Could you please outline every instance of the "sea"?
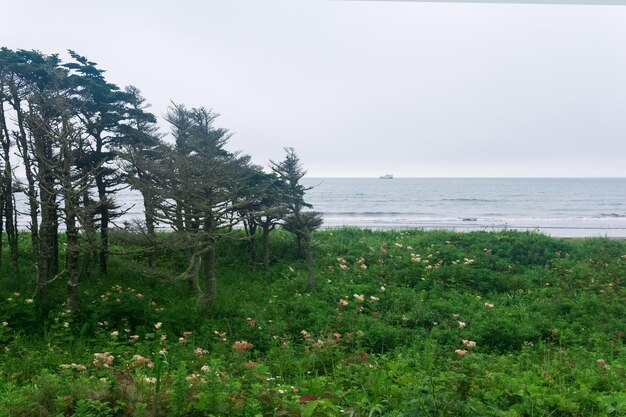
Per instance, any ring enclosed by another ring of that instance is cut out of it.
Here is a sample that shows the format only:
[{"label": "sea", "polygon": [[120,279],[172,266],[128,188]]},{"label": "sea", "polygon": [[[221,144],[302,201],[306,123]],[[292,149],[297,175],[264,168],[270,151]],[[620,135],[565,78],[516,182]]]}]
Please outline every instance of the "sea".
[{"label": "sea", "polygon": [[428,230],[443,229],[460,231],[512,229],[538,232],[557,237],[603,237],[626,238],[626,178],[398,178],[390,179],[368,178],[307,178],[302,182],[311,188],[306,197],[323,216],[326,227],[352,226],[377,229],[417,228]]},{"label": "sea", "polygon": [[[485,230],[490,231],[510,229],[538,232],[557,237],[599,237],[626,238],[626,178],[398,178],[390,179],[368,178],[306,178],[301,181],[308,189],[305,199],[324,217],[324,227],[333,228],[346,226],[375,229],[393,229],[416,228],[427,230],[438,229],[461,231]],[[143,217],[143,206],[138,191],[126,190],[118,193],[116,200],[126,212],[115,223],[121,227]],[[28,219],[23,214],[19,220],[21,229],[27,229]],[[25,211],[25,198],[18,197],[19,206]]]}]

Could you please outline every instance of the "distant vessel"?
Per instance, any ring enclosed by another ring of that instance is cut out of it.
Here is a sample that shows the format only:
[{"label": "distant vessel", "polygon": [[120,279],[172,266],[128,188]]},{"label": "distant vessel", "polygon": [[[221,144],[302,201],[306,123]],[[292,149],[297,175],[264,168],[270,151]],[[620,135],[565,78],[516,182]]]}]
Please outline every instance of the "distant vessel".
[{"label": "distant vessel", "polygon": [[383,179],[393,179],[393,174],[384,174],[386,175],[382,175],[378,178]]}]

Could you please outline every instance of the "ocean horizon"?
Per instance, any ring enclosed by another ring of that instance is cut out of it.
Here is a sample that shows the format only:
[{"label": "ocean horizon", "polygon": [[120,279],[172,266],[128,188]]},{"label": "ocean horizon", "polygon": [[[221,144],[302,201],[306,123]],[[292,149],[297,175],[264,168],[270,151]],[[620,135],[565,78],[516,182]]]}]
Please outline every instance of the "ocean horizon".
[{"label": "ocean horizon", "polygon": [[[313,205],[313,209],[322,213],[325,228],[354,227],[374,229],[394,229],[415,228],[427,230],[438,229],[460,231],[484,230],[488,231],[505,230],[535,231],[556,237],[599,237],[626,238],[626,178],[618,177],[500,177],[496,178],[442,177],[395,177],[391,179],[381,179],[377,177],[304,177],[301,184],[311,188],[304,199]],[[143,218],[143,206],[139,192],[132,190],[125,190],[116,194],[116,201],[126,213],[115,221],[118,226]],[[27,229],[28,217],[21,215],[18,219],[21,229]],[[18,204],[25,213],[25,197],[18,194]]]}]

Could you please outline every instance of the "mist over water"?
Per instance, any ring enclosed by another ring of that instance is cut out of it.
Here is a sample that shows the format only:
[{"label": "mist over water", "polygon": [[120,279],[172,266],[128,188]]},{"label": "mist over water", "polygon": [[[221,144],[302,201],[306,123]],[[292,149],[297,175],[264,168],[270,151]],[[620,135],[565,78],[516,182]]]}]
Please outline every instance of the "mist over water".
[{"label": "mist over water", "polygon": [[[626,237],[626,178],[558,178],[542,179],[498,178],[494,179],[448,178],[399,178],[388,180],[373,178],[303,178],[303,185],[315,187],[307,192],[306,200],[314,205],[314,209],[323,213],[325,227],[352,226],[377,229],[412,228],[435,229],[447,229],[460,231],[513,229],[522,230],[535,230],[557,237],[584,237],[593,236]],[[124,223],[143,219],[143,204],[139,192],[126,190],[116,196],[117,203],[128,212],[114,221],[122,228]],[[28,224],[28,217],[22,214],[19,218],[20,229],[25,230]],[[25,197],[18,194],[18,206],[26,213]]]}]

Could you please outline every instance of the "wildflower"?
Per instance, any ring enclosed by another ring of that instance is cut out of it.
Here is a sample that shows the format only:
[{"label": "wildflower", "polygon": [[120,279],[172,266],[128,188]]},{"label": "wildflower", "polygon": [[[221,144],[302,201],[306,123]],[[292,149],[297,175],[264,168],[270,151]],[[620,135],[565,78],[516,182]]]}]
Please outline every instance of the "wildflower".
[{"label": "wildflower", "polygon": [[6,327],[10,324],[6,321],[3,321],[2,324],[3,327]]},{"label": "wildflower", "polygon": [[404,247],[403,246],[403,245],[397,242],[393,244],[395,245],[393,246],[400,248]]},{"label": "wildflower", "polygon": [[596,361],[599,366],[604,369],[610,369],[610,367],[604,359],[599,359]]},{"label": "wildflower", "polygon": [[311,346],[314,349],[318,349],[324,346],[325,342],[320,339],[316,340],[318,341],[312,343]]},{"label": "wildflower", "polygon": [[162,326],[162,322],[157,322],[154,326],[157,330],[161,328]]},{"label": "wildflower", "polygon": [[462,357],[466,355],[468,352],[467,350],[461,349],[457,349],[456,348],[455,353],[458,355]]},{"label": "wildflower", "polygon": [[411,319],[407,316],[403,314],[402,316],[402,320],[405,321],[405,322],[410,320]]},{"label": "wildflower", "polygon": [[385,292],[386,290],[385,286],[381,286],[380,289],[381,292]]},{"label": "wildflower", "polygon": [[347,306],[349,303],[345,299],[341,299],[337,302],[337,305],[339,308],[343,308]]},{"label": "wildflower", "polygon": [[459,329],[462,329],[466,327],[466,323],[461,321],[458,321],[458,325]]},{"label": "wildflower", "polygon": [[340,264],[345,264],[346,262],[346,260],[344,258],[338,257],[337,260]]},{"label": "wildflower", "polygon": [[86,370],[86,366],[79,364],[71,363],[73,364],[63,364],[59,365],[59,368],[64,369],[73,369],[79,371],[84,371]]},{"label": "wildflower", "polygon": [[108,368],[112,363],[115,357],[108,352],[103,352],[105,353],[95,353],[94,355],[95,359],[92,361],[93,365],[99,368]]},{"label": "wildflower", "polygon": [[133,355],[132,360],[139,366],[146,366],[149,368],[153,368],[154,364],[151,360],[140,355]]},{"label": "wildflower", "polygon": [[149,384],[156,384],[157,380],[156,377],[146,377],[148,376],[144,377],[144,382],[145,382]]},{"label": "wildflower", "polygon": [[143,295],[141,293],[137,293],[139,294],[136,294],[136,298],[139,299],[143,299]]},{"label": "wildflower", "polygon": [[360,306],[358,306],[356,310],[358,311],[356,312],[360,312],[359,313],[364,311],[364,307]]},{"label": "wildflower", "polygon": [[140,337],[139,335],[133,335],[129,336],[129,339],[133,341],[137,341],[141,338]]},{"label": "wildflower", "polygon": [[24,300],[26,304],[34,303],[33,302],[34,300],[32,298],[28,298]]},{"label": "wildflower", "polygon": [[21,294],[17,292],[16,291],[13,295],[13,297],[18,298],[19,298]]},{"label": "wildflower", "polygon": [[494,304],[486,302],[485,304],[485,308],[489,309],[490,310],[494,308]]},{"label": "wildflower", "polygon": [[360,264],[360,267],[362,270],[366,270],[367,269],[367,265],[365,264]]},{"label": "wildflower", "polygon": [[370,296],[370,300],[374,302],[381,300],[379,298],[379,297],[374,296]]},{"label": "wildflower", "polygon": [[247,323],[250,328],[254,328],[256,325],[256,320],[253,319],[249,317],[245,320],[247,320]]},{"label": "wildflower", "polygon": [[349,267],[344,264],[340,264],[339,266],[342,270],[347,271],[350,269]]},{"label": "wildflower", "polygon": [[226,340],[224,339],[226,336],[226,332],[219,332],[216,330],[215,329],[214,333],[216,337]]},{"label": "wildflower", "polygon": [[250,343],[244,340],[240,341],[236,341],[232,346],[233,349],[238,352],[241,353],[245,352],[246,350],[250,350],[253,348],[253,344]]},{"label": "wildflower", "polygon": [[187,343],[187,339],[183,337],[179,337],[179,339],[178,340],[180,344],[185,344]]},{"label": "wildflower", "polygon": [[413,247],[409,245],[409,246],[406,247],[407,250],[412,251],[414,248]]},{"label": "wildflower", "polygon": [[364,301],[365,296],[362,294],[353,294],[353,296],[357,301],[362,302]]},{"label": "wildflower", "polygon": [[192,335],[192,332],[188,331],[184,331],[186,332],[183,332],[183,337],[188,337]]},{"label": "wildflower", "polygon": [[462,343],[469,348],[472,348],[476,346],[476,342],[475,341],[471,341],[463,338]]},{"label": "wildflower", "polygon": [[210,367],[207,365],[203,365],[200,370],[202,370],[200,371],[206,373],[210,372]]},{"label": "wildflower", "polygon": [[160,340],[161,342],[165,342],[167,338],[167,334],[163,334],[162,336],[161,334]]},{"label": "wildflower", "polygon": [[209,352],[208,351],[199,347],[197,347],[196,349],[195,347],[194,354],[197,356],[195,357],[200,357],[205,354]]},{"label": "wildflower", "polygon": [[69,323],[68,322],[64,322],[63,325],[64,328],[68,328],[69,327]]},{"label": "wildflower", "polygon": [[299,333],[301,333],[304,339],[308,339],[310,336],[310,334],[305,330],[303,330]]},{"label": "wildflower", "polygon": [[119,331],[114,331],[110,333],[111,337],[116,338],[119,336]]}]

